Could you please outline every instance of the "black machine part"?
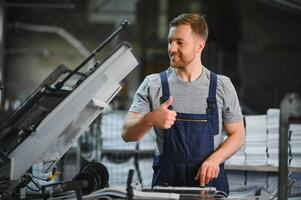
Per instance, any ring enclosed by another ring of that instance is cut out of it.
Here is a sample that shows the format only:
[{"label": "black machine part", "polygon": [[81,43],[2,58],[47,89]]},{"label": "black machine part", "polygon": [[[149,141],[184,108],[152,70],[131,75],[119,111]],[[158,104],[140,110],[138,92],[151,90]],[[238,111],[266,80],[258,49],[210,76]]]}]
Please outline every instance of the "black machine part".
[{"label": "black machine part", "polygon": [[66,97],[69,93],[68,91],[56,90],[51,89],[50,86],[52,84],[61,76],[69,70],[63,65],[59,65],[43,82],[33,94],[25,100],[23,104],[9,117],[7,121],[1,125],[0,130],[0,142],[1,146],[0,153],[7,155],[11,152],[37,127],[43,118],[45,116]]},{"label": "black machine part", "polygon": [[109,174],[107,169],[103,164],[96,162],[92,162],[87,165],[80,171],[85,172],[89,172],[96,176],[98,185],[96,189],[102,189],[106,187],[108,187],[109,178]]},{"label": "black machine part", "polygon": [[90,163],[81,169],[80,173],[76,175],[73,179],[75,181],[83,181],[83,180],[87,181],[88,184],[87,187],[81,189],[83,194],[88,194],[96,190],[102,189],[106,187],[108,187],[109,175],[107,168],[102,164],[97,162],[92,162]]}]

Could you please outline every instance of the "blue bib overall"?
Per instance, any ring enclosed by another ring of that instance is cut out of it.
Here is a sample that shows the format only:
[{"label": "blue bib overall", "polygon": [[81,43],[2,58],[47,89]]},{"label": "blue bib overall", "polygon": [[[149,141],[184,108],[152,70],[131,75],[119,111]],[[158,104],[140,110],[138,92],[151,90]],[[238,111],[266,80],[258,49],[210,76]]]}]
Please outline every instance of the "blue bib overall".
[{"label": "blue bib overall", "polygon": [[[152,186],[160,185],[161,186],[176,186],[199,187],[199,181],[195,181],[194,178],[197,174],[199,168],[205,159],[209,157],[214,151],[214,135],[218,134],[219,130],[218,115],[216,96],[217,75],[211,72],[210,77],[209,96],[207,99],[207,106],[206,113],[204,114],[177,113],[176,120],[173,126],[169,129],[164,130],[163,155],[155,156],[153,166],[154,173],[152,182]],[[209,187],[214,187],[218,190],[225,192],[228,196],[229,188],[227,177],[222,163],[220,166],[220,171],[218,177],[209,182],[206,186]],[[161,98],[161,103],[165,102],[170,97],[167,75],[165,71],[160,73],[161,82],[163,94]]]}]

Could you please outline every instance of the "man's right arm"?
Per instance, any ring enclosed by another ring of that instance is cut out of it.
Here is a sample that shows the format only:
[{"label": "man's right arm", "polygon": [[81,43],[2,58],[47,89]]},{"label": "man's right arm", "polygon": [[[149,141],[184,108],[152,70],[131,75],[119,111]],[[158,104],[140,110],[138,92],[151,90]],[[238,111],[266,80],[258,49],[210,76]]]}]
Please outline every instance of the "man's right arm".
[{"label": "man's right arm", "polygon": [[145,115],[143,115],[139,113],[132,112],[128,112],[124,120],[123,130],[122,133],[122,137],[125,142],[136,141],[137,141],[143,138],[146,133],[153,127],[153,125],[150,118],[151,116],[151,112],[150,112]]},{"label": "man's right arm", "polygon": [[172,104],[173,100],[171,96],[167,101],[162,104],[161,104],[159,108],[144,115],[141,114],[136,112],[128,112],[124,120],[123,130],[122,133],[122,137],[125,142],[136,141],[137,141],[143,138],[146,133],[153,127],[155,127],[163,129],[167,129],[171,127],[176,119],[176,112],[168,109],[168,107]]}]

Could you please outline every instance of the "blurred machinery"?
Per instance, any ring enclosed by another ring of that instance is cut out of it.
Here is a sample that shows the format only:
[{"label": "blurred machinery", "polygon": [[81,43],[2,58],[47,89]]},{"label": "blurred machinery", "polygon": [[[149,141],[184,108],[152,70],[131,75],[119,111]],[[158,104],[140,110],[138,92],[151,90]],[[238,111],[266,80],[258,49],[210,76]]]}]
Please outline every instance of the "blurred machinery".
[{"label": "blurred machinery", "polygon": [[[122,30],[130,23],[125,21],[74,70],[70,70],[63,65],[58,66],[42,83],[38,88],[2,125],[0,131],[0,199],[19,198],[19,194],[20,188],[27,186],[30,182],[34,183],[32,178],[32,174],[27,172],[34,163],[43,162],[43,172],[49,172],[53,171],[52,176],[56,176],[54,166],[67,151],[76,140],[110,102],[121,89],[120,83],[125,77],[130,72],[138,65],[138,61],[132,50],[131,46],[127,43],[122,43],[108,55],[106,59],[102,61],[98,61],[86,71],[80,69],[84,66],[107,44]],[[49,185],[53,192],[58,192],[74,190],[80,199],[81,193],[87,194],[96,189],[104,188],[108,182],[108,172],[104,165],[97,163],[88,163],[73,180],[56,184]],[[48,195],[46,187],[41,188],[43,198],[47,198]]]}]

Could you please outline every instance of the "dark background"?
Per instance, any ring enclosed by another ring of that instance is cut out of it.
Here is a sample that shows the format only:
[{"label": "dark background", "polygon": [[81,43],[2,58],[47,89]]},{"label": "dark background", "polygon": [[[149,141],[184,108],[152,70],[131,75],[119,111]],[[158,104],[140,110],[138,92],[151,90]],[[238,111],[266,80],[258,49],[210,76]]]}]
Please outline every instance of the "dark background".
[{"label": "dark background", "polygon": [[211,70],[230,77],[237,91],[244,114],[257,114],[266,113],[267,108],[278,108],[286,93],[295,92],[301,94],[301,1],[245,0],[230,0],[226,1],[210,0],[133,0],[129,1],[117,0],[42,0],[15,0],[5,1],[1,0],[2,14],[2,33],[0,62],[3,87],[1,102],[3,111],[10,111],[16,108],[42,81],[58,64],[63,63],[72,68],[78,65],[84,58],[77,50],[56,33],[42,31],[42,27],[53,27],[60,28],[72,35],[89,50],[93,50],[116,28],[123,19],[129,18],[134,23],[127,32],[120,34],[118,38],[112,42],[111,47],[123,40],[129,41],[132,45],[141,62],[140,67],[130,74],[123,84],[124,88],[118,99],[121,108],[127,109],[136,89],[147,74],[161,71],[168,67],[167,42],[168,22],[181,13],[190,12],[204,14],[209,26],[209,36],[206,47],[202,56],[203,64]]}]

